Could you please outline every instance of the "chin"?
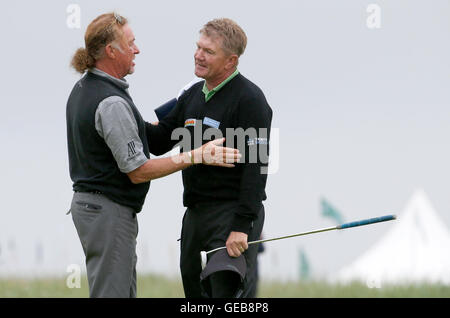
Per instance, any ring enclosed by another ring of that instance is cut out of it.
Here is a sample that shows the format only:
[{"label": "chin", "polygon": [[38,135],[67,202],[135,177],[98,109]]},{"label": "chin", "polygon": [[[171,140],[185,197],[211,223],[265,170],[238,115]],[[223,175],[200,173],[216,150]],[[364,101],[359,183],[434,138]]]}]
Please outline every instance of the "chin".
[{"label": "chin", "polygon": [[201,78],[205,78],[205,77],[207,74],[207,72],[203,72],[197,69],[196,68],[194,73],[197,77]]}]

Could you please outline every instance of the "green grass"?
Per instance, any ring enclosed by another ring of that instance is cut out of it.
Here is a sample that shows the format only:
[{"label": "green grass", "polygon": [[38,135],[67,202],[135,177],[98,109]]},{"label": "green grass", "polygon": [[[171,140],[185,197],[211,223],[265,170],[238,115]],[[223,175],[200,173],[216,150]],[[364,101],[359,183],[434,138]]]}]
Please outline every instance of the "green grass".
[{"label": "green grass", "polygon": [[[390,285],[379,288],[369,288],[359,282],[346,285],[331,284],[319,281],[303,282],[280,282],[263,280],[260,285],[258,296],[266,298],[304,298],[337,297],[354,298],[358,297],[371,298],[379,297],[388,298],[403,297],[424,298],[428,297],[439,298],[450,298],[450,286],[421,284],[415,285]],[[0,297],[15,297],[19,298],[26,297],[51,297],[55,298],[88,297],[88,286],[86,277],[82,276],[79,288],[67,288],[66,283],[66,278],[26,279],[10,279],[0,278]],[[138,277],[138,297],[147,298],[171,298],[184,297],[182,286],[180,279],[154,275],[143,275]]]},{"label": "green grass", "polygon": [[[58,278],[22,279],[10,279],[0,278],[0,298],[11,297],[17,298],[30,297],[72,298],[70,297],[81,298],[89,296],[89,290],[86,276],[83,274],[80,282],[80,288],[68,288],[66,284],[66,277]],[[159,298],[171,298],[184,297],[181,281],[175,278],[170,278],[162,276],[150,275],[138,276],[137,289],[138,297]]]},{"label": "green grass", "polygon": [[450,286],[422,284],[412,285],[387,285],[380,288],[369,288],[365,285],[356,281],[347,285],[333,284],[317,281],[310,282],[287,282],[283,283],[275,282],[262,282],[259,292],[259,297],[276,298],[276,297],[289,298],[320,298],[324,297],[329,298],[397,298],[425,298],[429,297],[436,298],[446,298],[450,297]]},{"label": "green grass", "polygon": [[0,298],[11,297],[19,298],[28,297],[70,297],[88,297],[88,291],[86,278],[81,279],[81,288],[75,288],[71,289],[66,286],[66,278],[52,278],[26,279],[18,278],[10,279],[0,278]]}]

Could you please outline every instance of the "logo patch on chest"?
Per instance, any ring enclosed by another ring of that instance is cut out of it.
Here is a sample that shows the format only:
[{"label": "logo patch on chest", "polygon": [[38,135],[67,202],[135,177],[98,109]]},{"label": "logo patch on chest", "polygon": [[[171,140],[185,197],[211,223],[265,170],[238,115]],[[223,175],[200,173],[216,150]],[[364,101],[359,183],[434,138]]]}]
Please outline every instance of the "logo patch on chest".
[{"label": "logo patch on chest", "polygon": [[196,122],[196,119],[187,119],[184,124],[184,127],[195,126]]},{"label": "logo patch on chest", "polygon": [[203,120],[203,124],[204,124],[211,127],[216,128],[218,129],[220,125],[220,122],[215,120],[208,117],[205,117]]}]

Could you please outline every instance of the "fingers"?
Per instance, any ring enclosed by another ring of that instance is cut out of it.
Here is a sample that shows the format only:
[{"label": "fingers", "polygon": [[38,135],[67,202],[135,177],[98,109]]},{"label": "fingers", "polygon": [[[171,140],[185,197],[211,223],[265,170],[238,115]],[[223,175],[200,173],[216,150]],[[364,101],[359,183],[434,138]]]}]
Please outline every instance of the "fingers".
[{"label": "fingers", "polygon": [[234,167],[233,163],[238,162],[242,156],[237,149],[226,147],[219,146],[225,141],[225,138],[219,138],[221,139],[216,139],[209,142],[202,147],[202,163],[209,165],[212,165],[224,167],[230,167],[228,168]]},{"label": "fingers", "polygon": [[232,149],[225,151],[223,149],[219,149],[222,147],[218,147],[215,149],[215,153],[214,158],[216,158],[216,162],[220,162],[231,163],[239,162],[242,156],[237,149]]},{"label": "fingers", "polygon": [[247,234],[240,232],[231,232],[227,240],[226,245],[228,254],[232,257],[238,257],[245,252],[248,248],[247,238]]},{"label": "fingers", "polygon": [[224,154],[223,154],[222,158],[224,162],[229,163],[239,162],[242,156],[241,154],[237,153],[226,153]]},{"label": "fingers", "polygon": [[240,249],[235,248],[227,247],[227,251],[230,257],[239,257],[241,254],[242,253],[238,250]]},{"label": "fingers", "polygon": [[216,139],[209,142],[209,144],[216,146],[215,148],[214,146],[215,151],[220,151],[226,153],[239,153],[239,150],[234,148],[220,146],[225,142],[225,137],[222,138]]},{"label": "fingers", "polygon": [[218,167],[221,167],[232,168],[236,166],[234,164],[220,163],[216,163],[214,164],[210,164]]},{"label": "fingers", "polygon": [[239,150],[238,149],[226,147],[216,146],[216,151],[220,151],[219,150],[225,153],[231,153],[238,154],[239,152]]},{"label": "fingers", "polygon": [[242,246],[244,245],[236,244],[232,244],[234,245],[227,246],[227,250],[228,254],[232,257],[238,257],[244,253],[248,248],[248,246],[246,247]]},{"label": "fingers", "polygon": [[220,145],[224,143],[225,141],[225,137],[217,139],[211,141],[210,143],[216,145]]}]

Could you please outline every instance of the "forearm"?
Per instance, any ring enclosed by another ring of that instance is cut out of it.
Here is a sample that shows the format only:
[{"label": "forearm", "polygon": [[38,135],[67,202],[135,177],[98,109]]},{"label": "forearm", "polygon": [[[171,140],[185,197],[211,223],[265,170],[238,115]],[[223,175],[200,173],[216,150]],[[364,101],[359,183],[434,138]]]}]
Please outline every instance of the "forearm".
[{"label": "forearm", "polygon": [[154,159],[150,159],[141,166],[128,174],[128,175],[134,184],[147,182],[151,180],[157,179],[186,168],[192,165],[191,156],[187,153],[181,153],[170,157]]},{"label": "forearm", "polygon": [[231,230],[248,234],[250,230],[252,222],[256,219],[261,208],[262,201],[265,199],[265,188],[267,177],[268,176],[260,173],[260,165],[256,164],[246,164],[243,170],[240,187],[239,199],[239,203],[235,211]]},{"label": "forearm", "polygon": [[163,123],[156,125],[146,122],[146,129],[147,141],[149,148],[150,153],[157,156],[161,155],[171,150],[176,142],[171,140],[171,131],[169,127]]},{"label": "forearm", "polygon": [[148,160],[136,169],[127,173],[132,183],[141,183],[156,179],[186,168],[194,164],[202,164],[233,168],[235,162],[239,161],[241,156],[237,149],[218,146],[224,144],[225,138],[212,140],[200,147],[188,152],[184,152],[167,158],[163,158]]}]

